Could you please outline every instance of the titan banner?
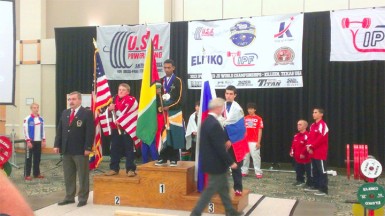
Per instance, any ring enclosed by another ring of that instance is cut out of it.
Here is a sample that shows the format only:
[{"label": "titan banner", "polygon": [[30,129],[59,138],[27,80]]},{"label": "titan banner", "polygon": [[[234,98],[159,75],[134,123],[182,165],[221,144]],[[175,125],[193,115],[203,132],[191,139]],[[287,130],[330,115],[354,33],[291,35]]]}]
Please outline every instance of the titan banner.
[{"label": "titan banner", "polygon": [[303,14],[292,14],[290,15],[243,18],[213,21],[194,21],[189,23],[188,32],[188,87],[191,89],[201,89],[201,73],[212,73],[214,88],[225,88],[229,85],[233,85],[239,88],[272,88],[303,87],[302,74],[302,55],[303,21]]},{"label": "titan banner", "polygon": [[153,24],[129,26],[124,25],[114,26],[101,26],[97,28],[97,43],[100,55],[105,71],[108,80],[138,80],[142,79],[143,70],[147,44],[149,37],[152,38],[154,46],[154,54],[156,58],[159,75],[160,77],[164,77],[163,66],[163,62],[169,58],[170,48],[170,23],[164,23],[162,24]]},{"label": "titan banner", "polygon": [[366,9],[348,10],[330,12],[331,28],[331,46],[330,61],[357,61],[380,60],[385,60],[385,8],[370,8]]}]

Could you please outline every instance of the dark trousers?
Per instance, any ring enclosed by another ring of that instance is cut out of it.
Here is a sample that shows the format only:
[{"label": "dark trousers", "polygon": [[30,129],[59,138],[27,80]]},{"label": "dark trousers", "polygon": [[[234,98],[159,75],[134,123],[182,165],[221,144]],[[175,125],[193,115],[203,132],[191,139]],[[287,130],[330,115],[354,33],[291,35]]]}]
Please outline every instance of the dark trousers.
[{"label": "dark trousers", "polygon": [[165,148],[161,150],[160,155],[160,159],[167,161],[167,160],[174,161],[179,161],[179,149],[175,149],[171,146],[166,146]]},{"label": "dark trousers", "polygon": [[31,175],[32,161],[33,159],[33,176],[36,177],[40,175],[40,170],[41,152],[41,141],[31,141],[32,145],[32,147],[30,150],[26,144],[25,159],[25,165],[24,176],[29,176]]},{"label": "dark trousers", "polygon": [[147,145],[146,143],[142,143],[141,149],[142,153],[142,159],[143,163],[146,163],[150,161],[149,155],[150,155],[152,160],[158,160],[158,153],[156,147],[155,140],[150,144],[152,145]]},{"label": "dark trousers", "polygon": [[63,164],[64,178],[66,191],[66,195],[64,200],[69,201],[74,201],[76,193],[76,176],[78,176],[79,181],[78,202],[87,202],[89,194],[89,157],[82,155],[69,155],[63,154]]},{"label": "dark trousers", "polygon": [[325,160],[322,160],[312,159],[312,170],[314,185],[317,189],[323,192],[328,193],[328,179],[326,171],[327,171],[327,165]]},{"label": "dark trousers", "polygon": [[[242,175],[241,168],[243,165],[243,160],[239,162],[236,162],[238,167],[237,169],[231,169],[232,173],[232,177],[234,182],[234,187],[233,185],[234,190],[238,190],[241,191],[243,190],[242,179]],[[231,156],[234,161],[236,161],[235,155],[233,149],[233,147],[230,147],[229,151],[228,149],[228,154]]]},{"label": "dark trousers", "polygon": [[110,169],[119,172],[120,168],[119,164],[122,157],[126,157],[126,171],[135,171],[136,169],[136,165],[134,161],[135,160],[134,147],[134,146],[132,138],[127,134],[128,133],[122,132],[120,136],[118,132],[115,128],[112,131],[112,138],[110,154],[111,159],[110,164]]},{"label": "dark trousers", "polygon": [[191,161],[195,161],[196,157],[196,143],[195,139],[197,138],[194,139],[193,137],[192,146],[191,144],[190,155],[191,153],[190,159]]},{"label": "dark trousers", "polygon": [[229,193],[229,189],[228,180],[225,172],[222,174],[208,174],[208,185],[202,193],[199,200],[191,213],[191,216],[200,216],[205,208],[206,208],[212,197],[215,193],[218,193],[220,197],[225,208],[226,214],[227,215],[231,215],[237,211],[233,208]]},{"label": "dark trousers", "polygon": [[295,162],[296,180],[298,182],[305,182],[305,179],[304,176],[306,172],[306,185],[311,186],[312,186],[313,181],[311,176],[311,163],[299,163]]}]

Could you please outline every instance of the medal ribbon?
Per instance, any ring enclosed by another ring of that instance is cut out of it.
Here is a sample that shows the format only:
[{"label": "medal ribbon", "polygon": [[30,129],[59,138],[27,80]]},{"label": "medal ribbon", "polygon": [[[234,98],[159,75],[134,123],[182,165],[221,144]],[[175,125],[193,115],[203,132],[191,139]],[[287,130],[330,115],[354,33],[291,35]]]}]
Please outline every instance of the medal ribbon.
[{"label": "medal ribbon", "polygon": [[171,90],[171,83],[172,85],[174,78],[175,80],[175,76],[173,73],[172,75],[168,80],[167,82],[167,77],[164,78],[163,83],[164,92],[167,93],[169,93]]}]

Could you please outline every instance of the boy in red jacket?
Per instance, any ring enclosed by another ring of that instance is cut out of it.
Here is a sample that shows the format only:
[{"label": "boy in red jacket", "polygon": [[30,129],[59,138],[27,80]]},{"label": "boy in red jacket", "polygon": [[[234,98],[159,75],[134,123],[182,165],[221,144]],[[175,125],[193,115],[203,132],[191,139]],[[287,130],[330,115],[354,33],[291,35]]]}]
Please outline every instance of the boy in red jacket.
[{"label": "boy in red jacket", "polygon": [[295,162],[296,179],[296,183],[293,184],[296,186],[302,186],[305,184],[305,180],[304,175],[306,172],[306,184],[307,186],[311,186],[312,182],[311,175],[311,159],[307,151],[306,145],[307,145],[308,138],[309,134],[307,130],[308,122],[302,119],[297,122],[297,126],[298,132],[299,133],[295,134],[293,139],[290,154],[290,156],[294,158]]},{"label": "boy in red jacket", "polygon": [[326,164],[328,149],[328,134],[329,130],[326,124],[323,120],[324,110],[321,108],[313,108],[313,119],[316,121],[311,125],[307,147],[307,151],[312,159],[312,171],[314,182],[314,189],[313,187],[305,189],[305,191],[317,191],[313,195],[324,196],[328,194],[328,180],[326,170],[327,172],[327,164]]},{"label": "boy in red jacket", "polygon": [[260,151],[262,134],[263,126],[263,121],[261,117],[256,114],[257,107],[255,103],[248,103],[247,106],[248,115],[244,117],[246,130],[246,137],[248,144],[250,152],[245,156],[241,170],[242,172],[242,176],[247,176],[249,171],[250,157],[252,157],[255,174],[257,179],[261,179],[263,174],[261,167],[261,160]]}]

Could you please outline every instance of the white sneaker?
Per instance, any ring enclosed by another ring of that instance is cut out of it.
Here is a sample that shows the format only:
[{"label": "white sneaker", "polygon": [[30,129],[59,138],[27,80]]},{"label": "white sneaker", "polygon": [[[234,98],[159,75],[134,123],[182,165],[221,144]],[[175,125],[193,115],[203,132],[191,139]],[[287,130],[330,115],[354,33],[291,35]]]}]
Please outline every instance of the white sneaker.
[{"label": "white sneaker", "polygon": [[159,160],[155,162],[155,166],[167,166],[168,165],[166,160],[159,159]]},{"label": "white sneaker", "polygon": [[319,196],[326,196],[327,194],[325,192],[319,191],[315,193],[314,194],[314,195]]},{"label": "white sneaker", "polygon": [[337,171],[332,170],[328,170],[326,173],[333,176],[337,176]]},{"label": "white sneaker", "polygon": [[176,167],[177,165],[177,161],[170,161],[170,167]]}]

